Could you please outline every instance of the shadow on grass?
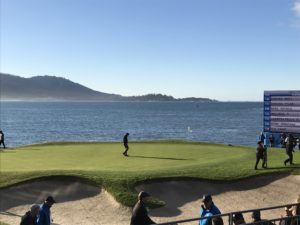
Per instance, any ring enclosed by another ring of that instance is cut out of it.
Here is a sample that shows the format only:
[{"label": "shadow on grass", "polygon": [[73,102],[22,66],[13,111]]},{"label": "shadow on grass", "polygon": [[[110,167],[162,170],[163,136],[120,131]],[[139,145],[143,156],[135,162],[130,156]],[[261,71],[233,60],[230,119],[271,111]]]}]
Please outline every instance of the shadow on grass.
[{"label": "shadow on grass", "polygon": [[294,165],[290,165],[278,167],[272,167],[262,168],[258,168],[258,170],[272,170],[274,169],[279,170],[277,169],[282,170],[294,168],[296,169],[300,168],[300,164],[292,164]]},{"label": "shadow on grass", "polygon": [[189,160],[191,159],[179,158],[165,157],[158,157],[144,156],[134,156],[130,155],[129,157],[134,158],[145,158],[154,159],[169,160]]}]

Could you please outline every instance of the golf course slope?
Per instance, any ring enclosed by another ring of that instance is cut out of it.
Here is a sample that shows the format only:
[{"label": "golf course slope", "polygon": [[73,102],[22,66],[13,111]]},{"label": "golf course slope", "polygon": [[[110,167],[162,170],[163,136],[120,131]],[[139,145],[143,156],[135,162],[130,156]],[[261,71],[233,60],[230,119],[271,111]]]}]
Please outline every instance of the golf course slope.
[{"label": "golf course slope", "polygon": [[[121,143],[54,143],[21,147],[0,152],[1,167],[0,190],[0,221],[10,224],[19,224],[20,216],[24,214],[33,203],[41,203],[48,194],[54,196],[58,203],[53,206],[52,215],[54,224],[121,224],[129,224],[131,211],[131,206],[135,203],[137,191],[146,190],[153,196],[152,207],[164,206],[151,209],[150,214],[155,221],[159,222],[198,217],[201,203],[201,198],[204,193],[209,193],[213,194],[215,202],[223,213],[232,211],[284,204],[296,202],[300,193],[300,164],[285,167],[282,162],[286,157],[282,149],[269,149],[268,169],[254,171],[255,147],[248,147],[230,146],[202,143],[171,141],[169,142],[135,142],[130,145],[129,157],[125,157],[121,154],[123,149]],[[268,218],[274,214],[280,216],[282,212],[277,210],[263,213],[263,218]],[[295,163],[300,162],[300,150],[294,153]],[[194,222],[188,224],[198,224]]]}]

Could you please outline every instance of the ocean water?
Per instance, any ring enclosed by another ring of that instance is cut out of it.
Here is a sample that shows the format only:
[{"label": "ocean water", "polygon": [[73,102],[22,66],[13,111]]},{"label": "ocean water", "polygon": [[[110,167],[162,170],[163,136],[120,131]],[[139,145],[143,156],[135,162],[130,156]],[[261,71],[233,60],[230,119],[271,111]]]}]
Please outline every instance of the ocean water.
[{"label": "ocean water", "polygon": [[5,142],[8,147],[12,147],[37,143],[57,141],[122,141],[124,133],[130,132],[129,140],[148,140],[175,139],[210,142],[237,145],[255,146],[258,135],[262,129],[263,119],[263,103],[207,103],[185,102],[0,102],[0,128],[5,132]]}]

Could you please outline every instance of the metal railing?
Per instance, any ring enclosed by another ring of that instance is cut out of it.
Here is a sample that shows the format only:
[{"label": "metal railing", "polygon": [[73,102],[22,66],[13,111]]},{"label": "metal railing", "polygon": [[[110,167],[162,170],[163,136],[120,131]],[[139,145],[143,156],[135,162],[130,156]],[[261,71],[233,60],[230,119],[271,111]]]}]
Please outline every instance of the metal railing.
[{"label": "metal railing", "polygon": [[[229,225],[233,225],[233,215],[237,213],[249,213],[255,211],[263,211],[277,209],[287,207],[297,206],[300,205],[300,203],[291,203],[293,204],[288,204],[270,207],[258,208],[246,210],[238,211],[210,216],[204,217],[199,217],[187,219],[172,221],[163,223],[159,223],[156,225],[173,225],[190,222],[194,221],[198,221],[206,219],[211,219],[217,217],[228,217],[228,223]],[[245,223],[248,224],[266,224],[267,225],[268,221],[270,222],[275,221],[273,222],[285,220],[293,218],[297,218],[297,223],[294,225],[300,225],[300,215],[296,215],[298,216],[290,217],[276,218],[274,219],[261,221],[259,222]]]}]

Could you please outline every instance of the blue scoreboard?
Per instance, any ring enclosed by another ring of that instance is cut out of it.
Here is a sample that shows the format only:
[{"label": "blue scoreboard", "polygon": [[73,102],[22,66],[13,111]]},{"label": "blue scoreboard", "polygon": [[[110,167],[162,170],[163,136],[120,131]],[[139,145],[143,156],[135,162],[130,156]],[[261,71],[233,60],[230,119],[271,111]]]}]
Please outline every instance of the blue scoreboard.
[{"label": "blue scoreboard", "polygon": [[264,132],[275,133],[296,133],[300,134],[300,91],[264,91]]}]

